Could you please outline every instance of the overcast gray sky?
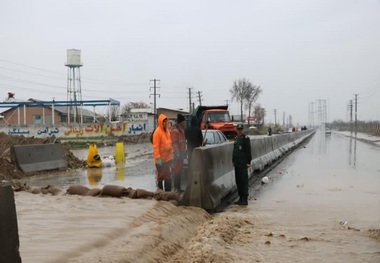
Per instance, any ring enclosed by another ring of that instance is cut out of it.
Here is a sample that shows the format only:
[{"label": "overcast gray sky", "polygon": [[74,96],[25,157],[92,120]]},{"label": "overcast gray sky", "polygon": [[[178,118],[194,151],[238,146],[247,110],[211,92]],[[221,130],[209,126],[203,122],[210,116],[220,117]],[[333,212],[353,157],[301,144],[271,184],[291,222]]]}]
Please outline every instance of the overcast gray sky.
[{"label": "overcast gray sky", "polygon": [[194,102],[198,104],[196,92],[201,91],[203,105],[221,105],[228,100],[233,114],[239,114],[238,104],[232,103],[229,91],[234,80],[245,77],[264,91],[258,101],[267,111],[267,121],[274,121],[274,109],[277,109],[277,122],[284,115],[292,115],[293,123],[308,124],[309,106],[312,101],[317,111],[317,100],[325,100],[329,110],[328,117],[330,121],[338,119],[348,121],[347,104],[358,93],[358,118],[362,120],[380,120],[380,0],[238,0],[234,1],[218,0],[187,1],[173,0],[100,1],[94,0],[67,0],[63,1],[41,0],[0,0],[0,96],[6,97],[9,91],[15,92],[17,99],[65,100],[67,96],[67,70],[65,66],[67,49],[75,48],[82,50],[82,96],[83,100],[115,98],[123,104],[132,101],[153,102],[150,79],[160,79],[160,96],[157,100],[157,107],[189,109],[188,90],[192,88]]}]

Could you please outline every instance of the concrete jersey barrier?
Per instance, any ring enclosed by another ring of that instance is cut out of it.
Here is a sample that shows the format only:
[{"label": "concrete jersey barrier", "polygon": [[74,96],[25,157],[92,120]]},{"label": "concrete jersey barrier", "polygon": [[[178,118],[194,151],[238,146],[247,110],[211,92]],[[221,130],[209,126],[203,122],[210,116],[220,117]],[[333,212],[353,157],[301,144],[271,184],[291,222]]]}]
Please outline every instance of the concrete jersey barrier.
[{"label": "concrete jersey barrier", "polygon": [[19,241],[18,226],[16,209],[14,197],[14,193],[11,184],[8,182],[0,182],[0,216],[1,220],[0,229],[0,262],[5,263],[21,263],[21,259],[19,251]]},{"label": "concrete jersey barrier", "polygon": [[67,168],[67,164],[64,158],[63,153],[62,146],[59,144],[31,144],[29,145],[15,145],[11,147],[11,153],[19,169],[26,173],[30,173],[42,171],[47,170],[51,170],[63,168]]},{"label": "concrete jersey barrier", "polygon": [[[185,190],[182,200],[182,204],[187,205],[201,207],[207,210],[215,209],[221,202],[224,197],[236,191],[234,168],[232,162],[233,141],[224,144],[195,148],[192,154],[192,162],[188,169],[188,184]],[[309,130],[295,133],[283,134],[274,136],[258,137],[251,136],[250,139],[253,159],[251,163],[252,167],[248,169],[249,179],[253,176],[253,171],[260,171],[282,156],[315,132]]]}]

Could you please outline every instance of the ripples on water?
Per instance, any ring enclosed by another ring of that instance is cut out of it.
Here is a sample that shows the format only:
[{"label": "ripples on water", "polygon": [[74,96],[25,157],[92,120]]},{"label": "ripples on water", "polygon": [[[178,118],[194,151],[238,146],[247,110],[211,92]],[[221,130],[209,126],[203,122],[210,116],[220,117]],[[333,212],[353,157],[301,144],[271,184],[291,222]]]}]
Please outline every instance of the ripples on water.
[{"label": "ripples on water", "polygon": [[[269,174],[271,180],[257,193],[251,193],[252,198],[247,209],[232,205],[224,212],[210,216],[201,209],[176,207],[168,203],[158,203],[152,200],[137,200],[87,197],[39,196],[30,197],[28,193],[17,193],[16,202],[18,210],[21,246],[20,251],[25,262],[101,262],[121,261],[128,262],[201,262],[380,262],[380,243],[379,239],[380,219],[380,178],[377,158],[371,147],[358,142],[355,151],[349,151],[349,139],[333,135],[328,139],[317,134],[306,146],[296,151]],[[143,180],[153,180],[151,176]],[[138,176],[138,170],[133,176]]]}]

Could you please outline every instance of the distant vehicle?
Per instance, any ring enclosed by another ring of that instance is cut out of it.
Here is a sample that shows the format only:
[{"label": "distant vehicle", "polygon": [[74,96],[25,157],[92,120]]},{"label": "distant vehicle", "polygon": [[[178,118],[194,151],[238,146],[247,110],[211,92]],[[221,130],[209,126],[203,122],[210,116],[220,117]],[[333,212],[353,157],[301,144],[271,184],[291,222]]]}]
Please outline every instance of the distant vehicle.
[{"label": "distant vehicle", "polygon": [[223,133],[219,130],[207,130],[207,133],[206,130],[202,130],[203,138],[204,136],[205,145],[209,145],[220,144],[225,143],[229,141]]},{"label": "distant vehicle", "polygon": [[327,127],[325,129],[325,134],[327,135],[331,135],[331,128]]}]

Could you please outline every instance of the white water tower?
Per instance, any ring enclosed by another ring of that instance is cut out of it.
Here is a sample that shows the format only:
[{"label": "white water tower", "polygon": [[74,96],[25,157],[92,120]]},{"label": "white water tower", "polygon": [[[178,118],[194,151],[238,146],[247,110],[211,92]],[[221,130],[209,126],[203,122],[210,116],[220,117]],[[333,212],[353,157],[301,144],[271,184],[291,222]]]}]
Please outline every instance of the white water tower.
[{"label": "white water tower", "polygon": [[[84,66],[81,60],[81,50],[75,49],[67,49],[67,61],[64,65],[68,67],[67,84],[67,100],[74,104],[68,107],[68,123],[70,123],[71,115],[72,113],[74,117],[72,122],[77,123],[77,116],[79,116],[77,101],[82,101],[81,86],[80,67]],[[82,109],[82,107],[79,108]]]}]

